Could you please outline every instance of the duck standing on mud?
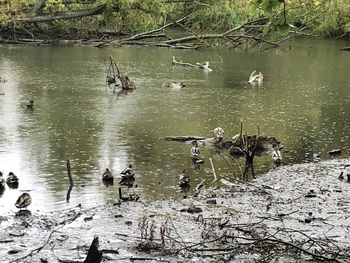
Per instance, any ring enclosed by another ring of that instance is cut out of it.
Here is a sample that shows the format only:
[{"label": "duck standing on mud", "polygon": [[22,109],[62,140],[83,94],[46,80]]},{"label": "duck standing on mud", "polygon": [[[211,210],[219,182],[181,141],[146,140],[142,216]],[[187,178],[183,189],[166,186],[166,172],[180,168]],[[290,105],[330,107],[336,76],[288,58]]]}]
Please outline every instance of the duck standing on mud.
[{"label": "duck standing on mud", "polygon": [[179,176],[179,184],[181,191],[184,195],[183,194],[183,198],[187,198],[187,193],[189,192],[190,188],[189,181],[190,183],[190,177],[188,172],[185,168]]},{"label": "duck standing on mud", "polygon": [[280,163],[282,160],[282,155],[278,147],[276,146],[278,145],[273,145],[272,158],[275,163]]},{"label": "duck standing on mud", "polygon": [[185,168],[179,176],[179,185],[181,186],[189,184],[190,180],[189,174],[187,170]]},{"label": "duck standing on mud", "polygon": [[23,193],[17,200],[15,204],[16,207],[20,209],[25,208],[26,208],[32,203],[32,199],[30,195],[27,193]]},{"label": "duck standing on mud", "polygon": [[343,179],[344,181],[344,175],[347,176],[347,182],[350,182],[350,164],[348,164],[344,166],[343,171],[342,170],[338,178],[338,179],[342,181]]}]

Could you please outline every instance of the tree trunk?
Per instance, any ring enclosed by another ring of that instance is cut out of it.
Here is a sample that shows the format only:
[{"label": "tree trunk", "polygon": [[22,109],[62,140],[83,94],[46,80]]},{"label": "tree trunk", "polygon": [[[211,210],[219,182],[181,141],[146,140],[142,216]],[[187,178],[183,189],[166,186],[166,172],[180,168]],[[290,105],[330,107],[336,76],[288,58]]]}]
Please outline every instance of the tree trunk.
[{"label": "tree trunk", "polygon": [[94,8],[89,9],[85,9],[77,11],[64,13],[63,14],[53,15],[37,16],[33,17],[21,18],[14,19],[13,23],[14,22],[29,23],[43,22],[47,22],[56,20],[71,19],[79,18],[87,16],[97,15],[102,13],[106,7],[106,5],[105,4],[101,4]]},{"label": "tree trunk", "polygon": [[99,240],[97,236],[96,235],[93,240],[88,252],[87,256],[83,263],[100,263],[102,260],[102,253],[99,249]]}]

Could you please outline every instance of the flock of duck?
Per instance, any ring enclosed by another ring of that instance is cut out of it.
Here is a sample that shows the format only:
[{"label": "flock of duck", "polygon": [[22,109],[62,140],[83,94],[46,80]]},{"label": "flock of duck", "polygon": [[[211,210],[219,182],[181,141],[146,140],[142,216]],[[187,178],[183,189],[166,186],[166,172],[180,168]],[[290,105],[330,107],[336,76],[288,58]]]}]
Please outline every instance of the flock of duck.
[{"label": "flock of duck", "polygon": [[[5,185],[7,184],[10,188],[16,189],[14,188],[18,188],[19,182],[19,180],[17,176],[12,172],[9,173],[6,179],[6,181],[3,177],[3,173],[1,171],[0,173],[0,190],[1,194],[5,189]],[[29,193],[24,193],[20,195],[15,203],[15,206],[21,210],[22,208],[26,208],[32,203],[32,199]]]},{"label": "flock of duck", "polygon": [[[181,65],[185,66],[196,67],[203,70],[205,72],[210,72],[214,71],[209,67],[209,62],[198,63],[198,62],[194,65],[193,65],[189,63],[185,63],[181,61],[176,61],[175,57],[173,55],[172,60],[172,65]],[[253,86],[259,86],[259,87],[263,85],[263,81],[264,77],[262,73],[261,72],[257,73],[256,74],[256,70],[254,70],[250,75],[247,84],[249,84]],[[173,80],[165,84],[166,87],[169,87],[173,89],[180,89],[186,86],[183,82],[175,81]]]},{"label": "flock of duck", "polygon": [[[135,180],[135,172],[132,166],[132,164],[128,164],[130,165],[124,169],[124,170],[120,172],[121,180],[119,183],[119,184],[124,185],[131,186]],[[107,186],[109,185],[113,185],[114,181],[114,177],[112,173],[109,169],[110,168],[106,168],[106,169],[102,175],[102,179],[103,183]]]},{"label": "flock of duck", "polygon": [[[3,177],[2,171],[0,174],[0,194],[5,190],[5,183],[11,188],[18,188],[18,177],[12,172],[10,172],[5,181]],[[135,178],[135,173],[133,169],[131,164],[120,173],[121,177],[120,184],[129,186],[134,182]],[[24,193],[19,196],[15,204],[16,207],[20,209],[29,207],[28,206],[33,202],[31,197],[28,193]],[[198,167],[199,164],[203,163],[203,160],[199,160],[200,154],[198,143],[195,139],[192,143],[191,153],[193,164]],[[263,83],[263,75],[260,71],[257,75],[255,69],[249,77],[247,83],[254,86],[256,85],[261,86]],[[190,182],[190,179],[188,171],[185,168],[179,176],[179,183],[180,187],[188,186]],[[107,167],[102,176],[102,180],[106,186],[113,184],[114,180],[114,177],[111,171]],[[220,127],[214,128],[215,142],[217,143],[221,142],[223,139],[224,130]],[[180,89],[186,86],[184,82],[172,81],[168,83],[167,82],[166,86],[174,89]],[[210,72],[213,70],[209,66],[209,62],[202,63],[196,63],[196,66],[205,71]],[[34,100],[30,100],[26,107],[30,111],[34,110]],[[5,80],[0,77],[0,82],[5,82]],[[177,61],[175,59],[173,56],[173,63]],[[4,95],[2,92],[0,95]]]},{"label": "flock of duck", "polygon": [[[10,171],[5,181],[3,174],[0,170],[0,195],[4,192],[6,183],[10,188],[14,189],[18,188],[19,184],[19,180],[17,176],[12,172],[11,173]],[[122,179],[121,178],[120,184],[124,184],[128,185],[135,180],[135,173],[131,164],[128,167],[123,170],[120,174]],[[30,195],[30,194],[25,192],[19,196],[16,202],[15,201],[15,206],[21,210],[21,209],[25,208],[25,209],[32,203],[32,199]],[[114,177],[111,172],[107,167],[106,169],[102,175],[102,179],[105,184],[108,185],[113,184],[114,178]]]}]

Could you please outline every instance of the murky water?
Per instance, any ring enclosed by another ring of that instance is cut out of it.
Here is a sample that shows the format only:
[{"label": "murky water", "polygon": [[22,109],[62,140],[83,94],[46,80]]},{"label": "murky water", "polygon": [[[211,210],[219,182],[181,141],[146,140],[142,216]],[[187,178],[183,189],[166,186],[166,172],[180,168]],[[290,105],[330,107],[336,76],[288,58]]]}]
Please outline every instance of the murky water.
[{"label": "murky water", "polygon": [[[330,158],[327,151],[337,148],[343,148],[343,155],[348,156],[350,115],[350,75],[348,71],[349,53],[338,51],[345,43],[333,41],[297,41],[291,43],[291,48],[286,47],[265,52],[237,50],[228,51],[216,50],[195,51],[129,47],[101,49],[81,47],[0,47],[0,76],[9,81],[0,84],[0,89],[6,94],[0,97],[0,170],[6,175],[11,171],[20,177],[19,189],[11,189],[7,187],[0,198],[0,213],[15,210],[14,204],[21,191],[30,191],[33,198],[31,210],[50,210],[78,203],[97,204],[116,200],[118,195],[118,183],[108,189],[101,183],[101,174],[107,166],[118,176],[119,172],[130,163],[134,165],[137,175],[135,191],[141,193],[143,199],[179,197],[178,174],[184,169],[189,169],[193,187],[203,179],[213,180],[211,166],[208,158],[213,157],[217,176],[232,174],[232,170],[225,158],[215,159],[213,149],[201,149],[204,165],[197,171],[191,165],[190,146],[184,143],[164,141],[159,138],[169,135],[194,135],[212,137],[212,130],[218,126],[224,127],[226,138],[239,133],[240,120],[249,134],[256,133],[258,125],[261,133],[277,137],[285,145],[284,161],[285,165],[313,160],[313,153],[319,153],[322,159]],[[138,88],[130,94],[114,94],[104,85],[110,54],[114,57],[122,72],[127,72]],[[171,56],[189,63],[209,61],[213,72],[206,73],[196,69],[171,66]],[[253,69],[264,72],[264,86],[260,88],[247,86],[245,82]],[[64,201],[69,184],[66,169],[66,159],[71,161],[75,183],[69,205]],[[266,172],[273,166],[269,156],[256,159],[256,170],[260,173]],[[183,81],[188,85],[181,90],[170,90],[162,85],[172,79]],[[33,99],[35,103],[33,113],[25,109],[29,99]],[[240,172],[236,162],[230,162],[237,176]]]}]

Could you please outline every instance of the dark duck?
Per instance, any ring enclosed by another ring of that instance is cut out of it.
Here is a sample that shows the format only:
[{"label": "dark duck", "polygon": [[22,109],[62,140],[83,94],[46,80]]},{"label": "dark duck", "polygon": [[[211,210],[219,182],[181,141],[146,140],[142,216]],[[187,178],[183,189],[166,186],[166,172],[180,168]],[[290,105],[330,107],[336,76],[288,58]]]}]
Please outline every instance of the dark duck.
[{"label": "dark duck", "polygon": [[15,204],[16,207],[20,209],[25,208],[26,208],[32,203],[32,199],[30,195],[27,193],[23,193],[17,200]]},{"label": "dark duck", "polygon": [[113,185],[114,179],[114,178],[111,172],[107,167],[105,171],[102,175],[102,178],[103,182],[111,185],[112,183]]},{"label": "dark duck", "polygon": [[129,166],[122,171],[121,174],[122,178],[130,178],[135,176],[135,173],[131,164],[129,164]]},{"label": "dark duck", "polygon": [[26,105],[28,106],[26,106],[28,110],[32,110],[30,111],[34,110],[34,100],[30,100],[29,102],[30,103]]}]

